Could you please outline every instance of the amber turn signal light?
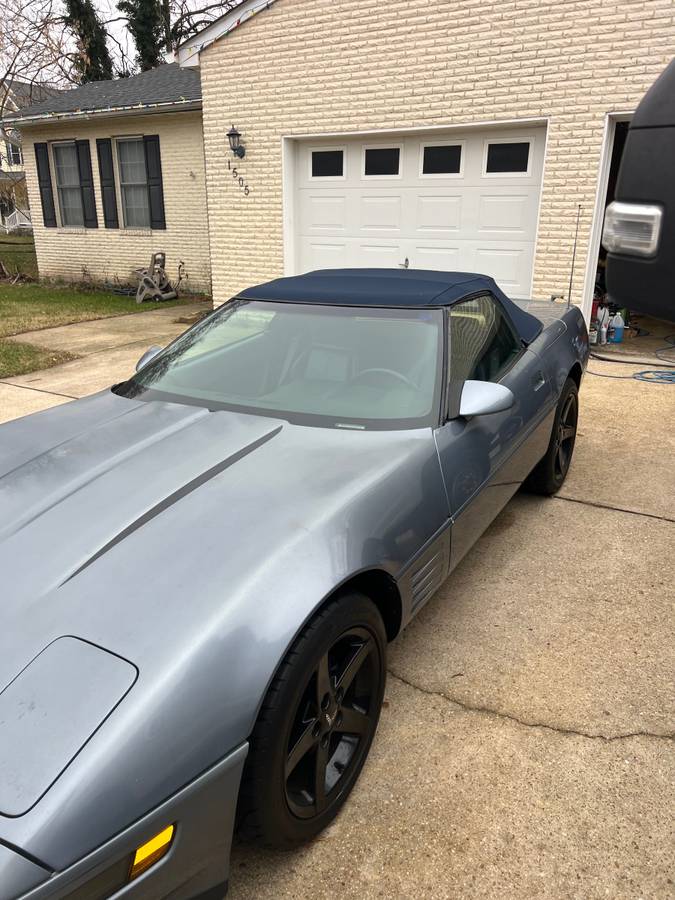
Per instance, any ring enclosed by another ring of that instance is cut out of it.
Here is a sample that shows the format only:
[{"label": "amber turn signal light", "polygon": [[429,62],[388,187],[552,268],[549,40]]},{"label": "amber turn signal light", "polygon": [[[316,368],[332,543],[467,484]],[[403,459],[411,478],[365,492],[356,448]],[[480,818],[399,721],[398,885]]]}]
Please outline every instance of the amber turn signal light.
[{"label": "amber turn signal light", "polygon": [[136,849],[129,874],[129,880],[136,878],[160,860],[168,851],[171,845],[175,831],[175,825],[171,824],[151,839]]}]

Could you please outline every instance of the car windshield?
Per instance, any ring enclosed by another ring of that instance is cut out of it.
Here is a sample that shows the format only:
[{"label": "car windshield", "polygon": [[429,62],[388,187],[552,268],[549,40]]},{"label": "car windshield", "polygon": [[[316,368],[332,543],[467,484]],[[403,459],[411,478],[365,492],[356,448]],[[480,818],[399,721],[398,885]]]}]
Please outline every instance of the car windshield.
[{"label": "car windshield", "polygon": [[412,428],[432,424],[437,417],[442,353],[442,311],[423,309],[358,308],[291,303],[233,300],[193,327],[115,391],[125,396],[151,400],[160,399],[272,416],[303,424],[360,428]]}]

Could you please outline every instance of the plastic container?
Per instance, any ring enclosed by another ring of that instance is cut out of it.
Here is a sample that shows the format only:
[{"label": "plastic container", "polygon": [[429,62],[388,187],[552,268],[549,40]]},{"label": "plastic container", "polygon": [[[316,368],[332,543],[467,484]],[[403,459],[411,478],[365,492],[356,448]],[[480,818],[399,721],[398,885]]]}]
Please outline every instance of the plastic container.
[{"label": "plastic container", "polygon": [[608,326],[610,318],[609,307],[602,305],[600,305],[597,312],[597,317],[599,329],[603,326]]},{"label": "plastic container", "polygon": [[623,341],[624,329],[624,321],[620,313],[616,313],[616,315],[612,318],[610,323],[611,329],[611,335],[608,336],[608,340],[613,343],[620,343]]},{"label": "plastic container", "polygon": [[608,328],[606,324],[602,324],[600,328],[599,334],[600,338],[599,342],[602,346],[607,343],[607,334]]}]

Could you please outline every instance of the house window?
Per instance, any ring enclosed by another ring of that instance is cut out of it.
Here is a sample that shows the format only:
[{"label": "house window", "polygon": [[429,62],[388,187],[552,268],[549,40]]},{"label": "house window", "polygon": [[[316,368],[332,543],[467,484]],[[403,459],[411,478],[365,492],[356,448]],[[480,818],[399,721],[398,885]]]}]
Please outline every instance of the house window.
[{"label": "house window", "polygon": [[333,178],[337,177],[342,178],[344,175],[344,151],[341,149],[328,149],[326,150],[313,150],[311,154],[311,176],[314,178]]},{"label": "house window", "polygon": [[524,174],[528,172],[530,148],[530,141],[520,142],[511,141],[507,142],[489,142],[487,147],[486,174]]},{"label": "house window", "polygon": [[23,164],[21,148],[14,144],[7,141],[6,144],[6,156],[9,166],[20,166]]},{"label": "house window", "polygon": [[446,144],[442,145],[423,145],[422,175],[456,175],[461,173],[462,149],[461,144]]},{"label": "house window", "polygon": [[84,216],[82,192],[76,146],[74,142],[53,144],[53,154],[56,178],[58,202],[62,227],[84,227]]},{"label": "house window", "polygon": [[117,139],[117,147],[120,189],[125,228],[150,228],[150,210],[147,171],[144,142],[142,138]]},{"label": "house window", "polygon": [[384,176],[395,177],[399,175],[400,169],[400,147],[377,147],[377,148],[365,148],[364,172],[365,176]]}]

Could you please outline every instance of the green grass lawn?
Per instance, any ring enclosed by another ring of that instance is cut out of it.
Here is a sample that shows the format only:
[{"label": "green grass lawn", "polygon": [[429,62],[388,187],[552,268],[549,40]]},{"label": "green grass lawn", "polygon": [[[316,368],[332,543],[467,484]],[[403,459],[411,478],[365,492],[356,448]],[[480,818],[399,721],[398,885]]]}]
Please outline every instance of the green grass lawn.
[{"label": "green grass lawn", "polygon": [[106,291],[85,290],[73,285],[29,284],[15,284],[0,283],[0,378],[50,367],[75,358],[73,354],[62,354],[30,344],[20,344],[2,339],[19,333],[89,320],[148,311],[159,307],[174,306],[188,302],[193,298],[185,297],[159,304],[137,304],[134,297],[119,296]]},{"label": "green grass lawn", "polygon": [[0,234],[0,260],[11,276],[19,273],[34,278],[38,277],[37,265],[33,237],[26,235],[8,235]]},{"label": "green grass lawn", "polygon": [[26,344],[4,340],[0,340],[0,379],[12,376],[20,375],[54,366],[78,358],[73,354],[51,350],[30,344]]},{"label": "green grass lawn", "polygon": [[161,307],[174,306],[190,302],[190,298],[180,298],[174,301],[163,301],[159,304],[150,303],[137,304],[134,297],[121,296],[101,290],[85,290],[73,285],[27,284],[8,285],[0,283],[0,337],[61,325],[119,315],[144,312]]}]

